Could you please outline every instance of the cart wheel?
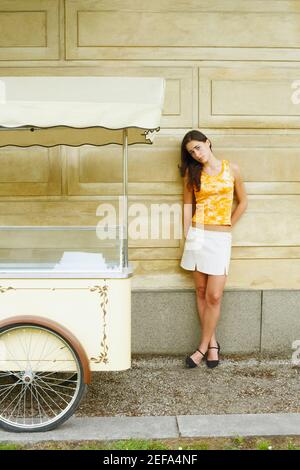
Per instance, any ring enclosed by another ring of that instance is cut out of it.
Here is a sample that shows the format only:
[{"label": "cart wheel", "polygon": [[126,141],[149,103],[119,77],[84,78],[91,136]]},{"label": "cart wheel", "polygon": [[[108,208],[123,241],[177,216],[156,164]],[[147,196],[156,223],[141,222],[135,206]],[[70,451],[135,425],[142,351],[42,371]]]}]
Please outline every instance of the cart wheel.
[{"label": "cart wheel", "polygon": [[47,327],[30,324],[11,324],[0,329],[0,425],[6,430],[16,432],[29,432],[48,431],[56,427],[71,417],[78,406],[86,388],[83,378],[83,367],[75,348],[62,335]]}]

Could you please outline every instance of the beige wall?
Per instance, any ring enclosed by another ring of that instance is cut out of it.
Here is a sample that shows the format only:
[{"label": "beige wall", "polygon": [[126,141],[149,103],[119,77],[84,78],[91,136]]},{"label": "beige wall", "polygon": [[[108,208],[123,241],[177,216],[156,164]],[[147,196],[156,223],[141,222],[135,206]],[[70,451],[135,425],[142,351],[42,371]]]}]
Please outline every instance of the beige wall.
[{"label": "beige wall", "polygon": [[[270,0],[192,0],[188,1],[164,0],[126,0],[0,0],[0,75],[97,75],[162,76],[166,78],[167,88],[161,131],[153,147],[132,146],[129,156],[129,189],[131,202],[181,203],[182,194],[181,180],[177,170],[181,137],[191,128],[200,128],[212,139],[216,157],[230,159],[240,165],[249,195],[249,206],[246,214],[234,229],[232,259],[228,287],[257,288],[300,288],[300,105],[291,103],[292,82],[300,79],[300,0]],[[0,224],[15,223],[76,223],[91,224],[96,222],[97,195],[117,193],[121,176],[115,163],[111,175],[100,167],[115,154],[115,148],[78,148],[28,149],[8,148],[0,150]],[[130,257],[136,268],[133,286],[137,288],[187,287],[192,286],[190,276],[178,268],[182,242],[161,240],[147,241],[134,240],[130,244]]]}]

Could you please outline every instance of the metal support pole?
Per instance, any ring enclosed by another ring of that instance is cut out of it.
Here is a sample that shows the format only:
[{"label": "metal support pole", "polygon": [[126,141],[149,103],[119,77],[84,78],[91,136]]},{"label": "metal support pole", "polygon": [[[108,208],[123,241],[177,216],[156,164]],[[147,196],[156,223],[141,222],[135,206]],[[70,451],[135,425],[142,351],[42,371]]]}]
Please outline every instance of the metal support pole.
[{"label": "metal support pole", "polygon": [[122,233],[122,242],[123,264],[123,268],[128,268],[128,130],[124,128],[123,133],[123,224],[124,222]]}]

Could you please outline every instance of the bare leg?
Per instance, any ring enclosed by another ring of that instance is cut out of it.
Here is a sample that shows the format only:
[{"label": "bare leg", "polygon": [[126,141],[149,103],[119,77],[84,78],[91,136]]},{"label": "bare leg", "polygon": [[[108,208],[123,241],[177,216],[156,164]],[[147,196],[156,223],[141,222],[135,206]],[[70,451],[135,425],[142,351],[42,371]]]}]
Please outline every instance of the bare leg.
[{"label": "bare leg", "polygon": [[[200,281],[198,282],[197,297],[197,304],[200,311],[199,315],[202,329],[201,339],[199,347],[199,350],[205,353],[208,349],[209,345],[216,346],[215,330],[220,316],[221,302],[225,285],[227,279],[227,275],[207,275],[207,280],[205,292],[205,298],[203,298],[203,290],[201,286],[201,276],[197,277],[194,272],[194,279]],[[195,363],[199,363],[203,357],[197,350],[191,357]],[[211,360],[217,359],[217,350],[208,350],[209,354],[208,358]],[[205,275],[201,273],[203,277]]]},{"label": "bare leg", "polygon": [[201,331],[203,327],[204,311],[205,313],[206,303],[206,290],[208,278],[207,274],[196,271],[194,271],[193,274],[196,292],[196,298],[199,317],[201,327]]},{"label": "bare leg", "polygon": [[[194,271],[193,276],[195,285],[197,306],[199,318],[201,329],[202,332],[203,328],[203,324],[204,314],[206,307],[206,293],[207,283],[209,275],[207,274],[196,271]],[[216,335],[215,337],[215,330],[210,341],[209,346],[216,346],[217,344]],[[214,351],[209,351],[209,359],[211,359],[211,353]],[[216,352],[214,356],[217,356]]]}]

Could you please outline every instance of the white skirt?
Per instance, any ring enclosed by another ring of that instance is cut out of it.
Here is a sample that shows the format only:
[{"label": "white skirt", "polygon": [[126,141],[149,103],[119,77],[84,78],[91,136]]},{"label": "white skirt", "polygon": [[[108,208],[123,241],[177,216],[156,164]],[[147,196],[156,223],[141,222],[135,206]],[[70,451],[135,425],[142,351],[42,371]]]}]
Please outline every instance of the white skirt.
[{"label": "white skirt", "polygon": [[194,271],[196,270],[200,272],[212,275],[228,275],[231,253],[232,233],[228,232],[206,230],[190,226],[187,235],[185,243],[184,250],[180,265],[184,269]]}]

